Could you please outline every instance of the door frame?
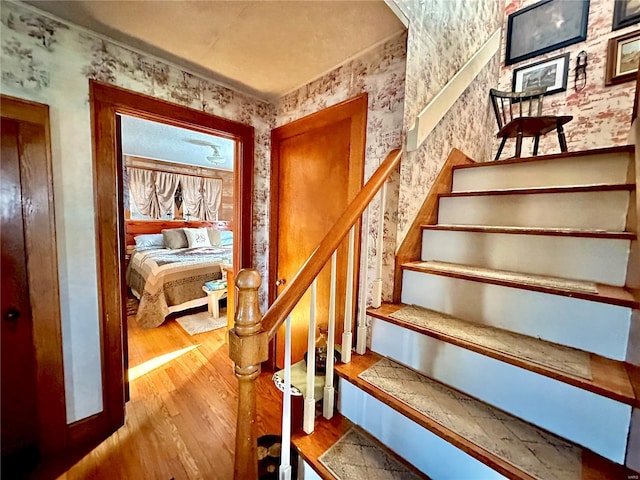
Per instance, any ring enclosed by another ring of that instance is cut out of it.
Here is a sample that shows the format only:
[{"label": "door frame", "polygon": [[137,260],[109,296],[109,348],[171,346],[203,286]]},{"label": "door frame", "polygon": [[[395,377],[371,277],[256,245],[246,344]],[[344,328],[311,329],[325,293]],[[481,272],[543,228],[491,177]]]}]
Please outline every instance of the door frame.
[{"label": "door frame", "polygon": [[[19,122],[18,145],[19,149],[25,241],[30,306],[32,310],[32,331],[34,351],[40,451],[44,455],[64,450],[67,445],[67,424],[62,339],[54,202],[49,109],[46,105],[0,94],[0,117]],[[26,167],[22,161],[25,156],[31,163]],[[30,208],[26,209],[24,199],[28,200]]]},{"label": "door frame", "polygon": [[98,295],[103,383],[103,411],[95,419],[93,435],[104,429],[99,435],[104,436],[116,430],[124,424],[125,402],[124,338],[123,321],[126,317],[123,294],[126,285],[122,268],[125,252],[125,223],[122,194],[122,160],[118,155],[119,142],[117,124],[117,114],[123,114],[223,137],[236,141],[234,172],[234,215],[232,225],[234,233],[234,270],[250,266],[251,261],[253,168],[254,160],[254,127],[204,112],[96,81],[89,80],[92,135],[98,281]]},{"label": "door frame", "polygon": [[[366,144],[366,139],[368,104],[368,96],[366,92],[271,130],[270,222],[269,233],[268,288],[268,301],[270,306],[275,300],[277,295],[277,288],[275,284],[277,273],[279,216],[279,181],[280,163],[279,146],[281,141],[347,118],[351,118],[351,141],[349,153],[351,162],[349,168],[348,190],[347,194],[349,203],[363,187]],[[355,224],[354,274],[354,280],[359,278],[361,220]],[[275,340],[270,345],[270,356],[269,365],[274,369],[276,363]],[[353,305],[357,305],[358,288],[353,288]]]}]

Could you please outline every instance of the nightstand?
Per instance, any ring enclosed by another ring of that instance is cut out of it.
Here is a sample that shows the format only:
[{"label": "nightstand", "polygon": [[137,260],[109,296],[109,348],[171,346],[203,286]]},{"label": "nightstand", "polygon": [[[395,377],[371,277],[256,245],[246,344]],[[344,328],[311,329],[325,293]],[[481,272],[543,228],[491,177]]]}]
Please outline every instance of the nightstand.
[{"label": "nightstand", "polygon": [[227,290],[226,286],[215,290],[210,290],[205,286],[201,287],[206,294],[207,292],[208,300],[208,311],[211,316],[216,319],[220,317],[219,310],[219,301],[227,297]]}]

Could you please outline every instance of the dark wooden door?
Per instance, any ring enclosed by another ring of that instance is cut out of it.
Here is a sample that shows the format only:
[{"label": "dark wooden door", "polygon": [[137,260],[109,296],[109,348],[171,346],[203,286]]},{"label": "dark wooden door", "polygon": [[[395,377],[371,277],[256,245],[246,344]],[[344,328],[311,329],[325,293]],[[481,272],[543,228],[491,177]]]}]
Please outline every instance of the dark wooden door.
[{"label": "dark wooden door", "polygon": [[[274,300],[304,263],[362,186],[366,127],[367,99],[365,94],[272,130],[272,159],[270,261],[270,301]],[[301,360],[306,350],[309,315],[310,297],[308,292],[292,313],[292,363]],[[345,240],[338,251],[337,299],[336,318],[337,326],[336,341],[340,342],[343,324],[347,263],[347,244]],[[317,324],[326,325],[328,321],[330,269],[328,265],[317,280]],[[274,356],[278,367],[283,366],[284,335],[282,330],[276,337]]]},{"label": "dark wooden door", "polygon": [[1,219],[1,371],[1,428],[2,470],[4,475],[15,459],[22,462],[26,455],[31,456],[37,451],[39,430],[31,311],[29,297],[25,248],[25,241],[18,133],[19,123],[3,118],[1,126],[1,166],[0,185]]}]

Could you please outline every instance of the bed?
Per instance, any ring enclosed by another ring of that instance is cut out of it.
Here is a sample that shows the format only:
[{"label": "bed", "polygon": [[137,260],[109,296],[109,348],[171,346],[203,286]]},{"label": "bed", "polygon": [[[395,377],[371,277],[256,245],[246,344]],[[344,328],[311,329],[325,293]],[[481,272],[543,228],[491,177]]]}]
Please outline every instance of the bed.
[{"label": "bed", "polygon": [[168,237],[178,235],[183,231],[194,230],[203,231],[204,229],[164,229],[162,234],[143,234],[134,236],[136,243],[126,270],[126,282],[134,296],[140,301],[136,318],[137,324],[143,328],[152,328],[161,325],[169,314],[207,304],[207,296],[201,287],[208,281],[222,278],[222,267],[233,263],[232,235],[230,231],[224,235],[224,239],[216,242],[213,238],[205,244],[201,245],[189,243],[186,247],[181,244],[172,244]]}]

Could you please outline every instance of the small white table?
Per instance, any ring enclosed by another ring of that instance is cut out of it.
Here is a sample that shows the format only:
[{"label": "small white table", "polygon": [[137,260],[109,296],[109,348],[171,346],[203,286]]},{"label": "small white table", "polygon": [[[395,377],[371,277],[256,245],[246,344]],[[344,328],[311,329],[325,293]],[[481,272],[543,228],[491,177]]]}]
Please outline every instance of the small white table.
[{"label": "small white table", "polygon": [[205,293],[207,293],[208,299],[208,311],[211,316],[216,319],[220,317],[219,310],[219,301],[227,297],[227,288],[218,289],[216,290],[210,290],[203,286],[202,288]]}]

